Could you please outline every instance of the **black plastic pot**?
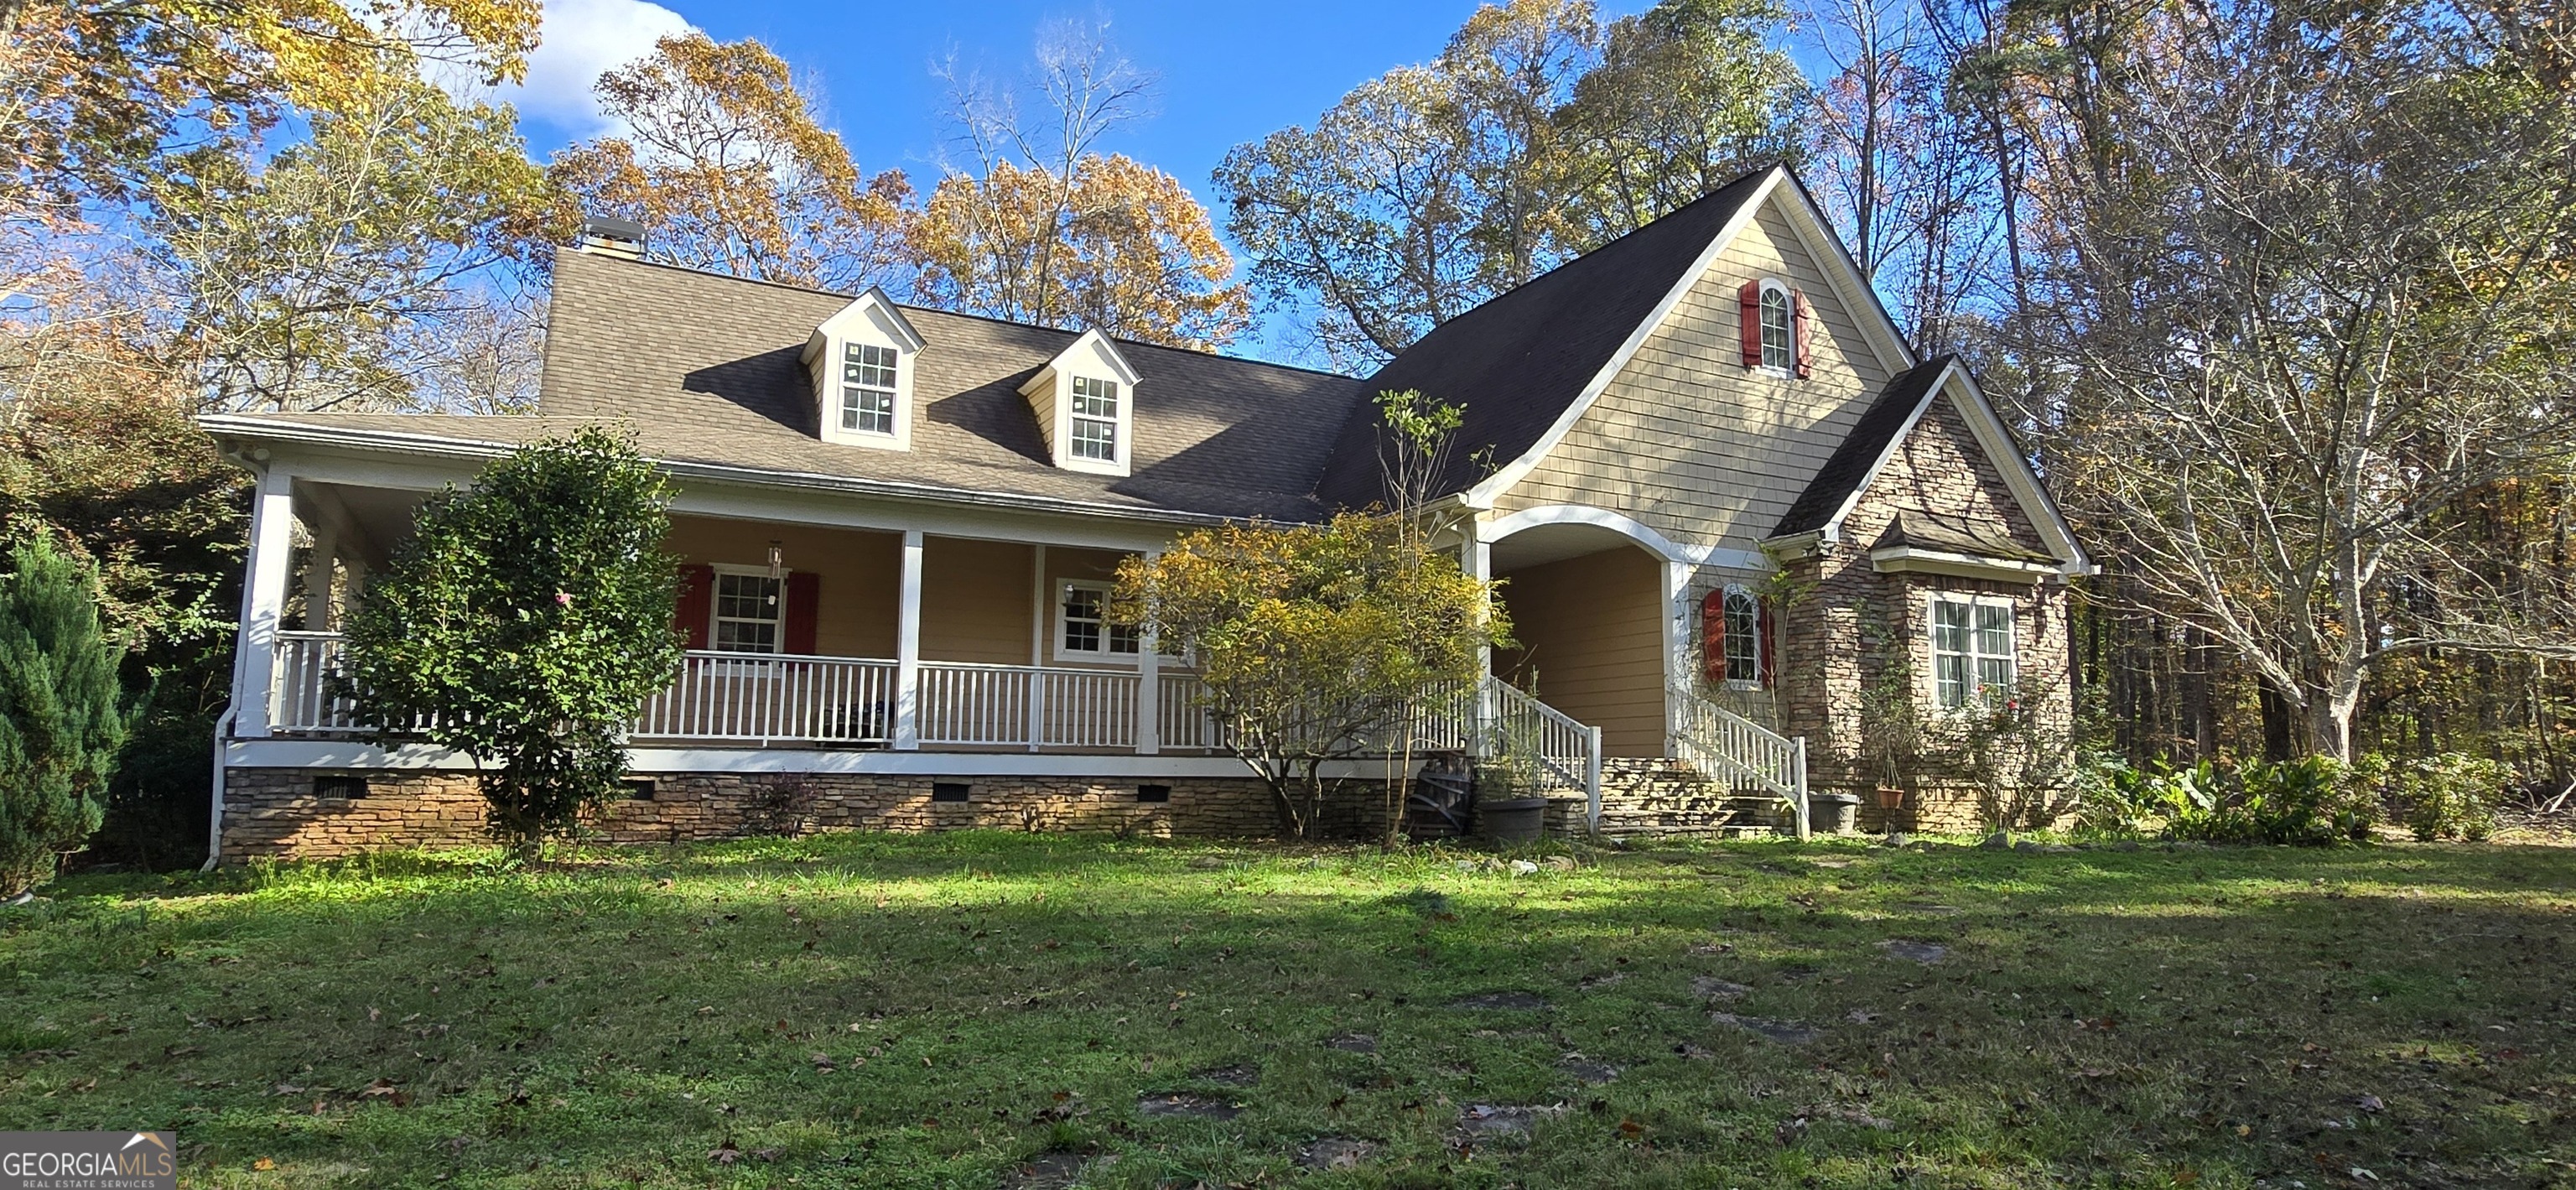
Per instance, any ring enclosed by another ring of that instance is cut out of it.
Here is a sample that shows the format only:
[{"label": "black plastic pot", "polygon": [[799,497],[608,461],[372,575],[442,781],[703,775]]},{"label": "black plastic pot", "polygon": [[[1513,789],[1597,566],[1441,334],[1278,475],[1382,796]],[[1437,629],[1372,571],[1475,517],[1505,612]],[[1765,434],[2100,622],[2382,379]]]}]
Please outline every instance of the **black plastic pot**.
[{"label": "black plastic pot", "polygon": [[1476,807],[1476,820],[1478,832],[1485,837],[1501,841],[1524,841],[1538,838],[1542,834],[1544,813],[1549,801],[1543,797],[1480,800]]},{"label": "black plastic pot", "polygon": [[1809,803],[1812,829],[1843,835],[1855,833],[1857,810],[1863,800],[1859,795],[1847,793],[1809,793]]}]

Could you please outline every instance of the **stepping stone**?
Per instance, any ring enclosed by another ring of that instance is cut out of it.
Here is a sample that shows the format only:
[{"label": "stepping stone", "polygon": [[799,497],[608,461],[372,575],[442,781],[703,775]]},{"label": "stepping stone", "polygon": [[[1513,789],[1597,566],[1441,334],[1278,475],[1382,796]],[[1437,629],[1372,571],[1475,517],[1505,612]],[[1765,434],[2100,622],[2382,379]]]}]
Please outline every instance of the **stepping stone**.
[{"label": "stepping stone", "polygon": [[1578,989],[1587,991],[1614,985],[1626,979],[1626,972],[1613,972],[1587,976],[1578,981]]},{"label": "stepping stone", "polygon": [[1621,1072],[1620,1068],[1610,1064],[1587,1059],[1578,1054],[1568,1056],[1558,1064],[1558,1070],[1581,1083],[1590,1084],[1606,1083],[1616,1080]]},{"label": "stepping stone", "polygon": [[1562,1113],[1565,1109],[1562,1105],[1544,1106],[1500,1106],[1479,1104],[1469,1106],[1461,1112],[1460,1130],[1468,1136],[1493,1136],[1528,1137],[1536,1120]]},{"label": "stepping stone", "polygon": [[1821,1035],[1821,1030],[1798,1022],[1746,1016],[1723,1012],[1710,1013],[1711,1021],[1750,1031],[1777,1043],[1787,1045],[1801,1045],[1812,1041]]},{"label": "stepping stone", "polygon": [[1449,1007],[1453,1009],[1480,1009],[1522,1011],[1544,1010],[1550,1006],[1543,998],[1525,991],[1499,991],[1468,996],[1452,1002]]},{"label": "stepping stone", "polygon": [[1327,1039],[1324,1043],[1326,1048],[1344,1052],[1363,1054],[1375,1054],[1378,1050],[1378,1043],[1375,1035],[1353,1033],[1338,1035]]},{"label": "stepping stone", "polygon": [[1705,1000],[1716,1000],[1731,1001],[1741,998],[1754,990],[1750,986],[1711,976],[1701,976],[1692,978],[1691,985],[1693,994]]},{"label": "stepping stone", "polygon": [[1367,1141],[1338,1137],[1319,1138],[1303,1150],[1297,1159],[1297,1165],[1310,1170],[1343,1170],[1354,1169],[1371,1158],[1377,1150],[1377,1145]]},{"label": "stepping stone", "polygon": [[1947,948],[1939,944],[1901,939],[1891,939],[1880,942],[1879,946],[1893,957],[1928,965],[1940,962],[1946,956]]},{"label": "stepping stone", "polygon": [[1075,1184],[1082,1172],[1086,1159],[1079,1153],[1050,1151],[1039,1155],[1010,1171],[1000,1181],[1001,1190],[1065,1190]]},{"label": "stepping stone", "polygon": [[1192,1072],[1190,1077],[1197,1081],[1238,1088],[1249,1087],[1258,1082],[1259,1072],[1256,1068],[1246,1065],[1229,1065],[1209,1068]]},{"label": "stepping stone", "polygon": [[1881,1014],[1874,1011],[1863,1009],[1855,1009],[1846,1014],[1846,1019],[1856,1024],[1867,1025],[1873,1023],[1878,1020]]},{"label": "stepping stone", "polygon": [[1229,1120],[1240,1114],[1240,1108],[1222,1099],[1190,1092],[1169,1091],[1140,1094],[1137,1103],[1138,1115],[1148,1117],[1177,1117],[1214,1120]]}]

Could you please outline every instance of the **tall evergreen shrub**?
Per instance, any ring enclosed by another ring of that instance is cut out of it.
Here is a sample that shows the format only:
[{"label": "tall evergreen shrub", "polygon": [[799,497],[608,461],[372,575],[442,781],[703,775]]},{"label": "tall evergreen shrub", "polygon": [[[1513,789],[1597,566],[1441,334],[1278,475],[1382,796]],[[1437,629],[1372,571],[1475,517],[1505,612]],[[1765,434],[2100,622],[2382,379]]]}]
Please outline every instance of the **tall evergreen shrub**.
[{"label": "tall evergreen shrub", "polygon": [[100,628],[95,575],[39,537],[12,550],[13,570],[0,585],[0,895],[13,895],[51,877],[59,853],[79,847],[103,820],[109,775],[127,738],[128,714],[117,676],[123,652]]}]

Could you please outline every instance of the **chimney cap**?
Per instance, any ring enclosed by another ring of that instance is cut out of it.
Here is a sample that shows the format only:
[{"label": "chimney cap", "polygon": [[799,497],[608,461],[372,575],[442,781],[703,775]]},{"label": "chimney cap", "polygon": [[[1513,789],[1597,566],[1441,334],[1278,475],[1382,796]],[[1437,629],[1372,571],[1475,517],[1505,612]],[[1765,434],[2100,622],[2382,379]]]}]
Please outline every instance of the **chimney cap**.
[{"label": "chimney cap", "polygon": [[642,223],[612,216],[592,214],[585,216],[581,226],[581,234],[585,237],[630,241],[640,244],[646,234]]}]

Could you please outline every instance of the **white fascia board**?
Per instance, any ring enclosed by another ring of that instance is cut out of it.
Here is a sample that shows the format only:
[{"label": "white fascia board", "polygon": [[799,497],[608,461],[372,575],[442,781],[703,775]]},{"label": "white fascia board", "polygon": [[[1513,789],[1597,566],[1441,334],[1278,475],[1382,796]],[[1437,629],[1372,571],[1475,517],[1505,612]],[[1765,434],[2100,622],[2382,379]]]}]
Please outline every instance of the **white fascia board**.
[{"label": "white fascia board", "polygon": [[1727,245],[1753,220],[1761,207],[1788,177],[1785,167],[1775,166],[1673,286],[1540,438],[1524,453],[1469,490],[1466,501],[1473,507],[1488,508],[1555,448],[1708,271]]},{"label": "white fascia board", "polygon": [[871,287],[817,326],[800,355],[800,361],[809,364],[831,339],[847,337],[850,330],[862,325],[868,325],[896,339],[899,346],[909,353],[916,353],[922,350],[926,342],[893,301],[878,287]]},{"label": "white fascia board", "polygon": [[2059,560],[2062,574],[2088,574],[2096,571],[2042,482],[1995,409],[1963,368],[1953,364],[1936,392],[1954,383],[1958,386],[1953,404],[1961,410],[1973,433],[2048,546],[2051,555]]},{"label": "white fascia board", "polygon": [[1915,366],[1919,361],[1870,283],[1826,223],[1812,196],[1794,172],[1781,166],[1798,201],[1784,205],[1790,222],[1810,256],[1817,261],[1838,299],[1867,339],[1880,364],[1892,377]]},{"label": "white fascia board", "polygon": [[[1162,525],[1218,525],[1238,519],[1213,514],[1096,504],[1060,498],[956,488],[929,484],[685,461],[655,460],[673,478],[786,491],[824,492],[972,508],[1000,509]],[[396,431],[311,426],[226,415],[200,417],[199,426],[214,435],[272,444],[297,445],[476,464],[505,455],[518,444]],[[460,480],[457,474],[417,469],[421,475],[408,481],[377,485],[429,491]],[[298,466],[298,476],[330,482],[337,477]],[[470,468],[460,478],[471,479]]]},{"label": "white fascia board", "polygon": [[1873,570],[1885,573],[1912,572],[2011,582],[2036,583],[2047,577],[2062,573],[2058,566],[2025,561],[1987,558],[1975,555],[1905,546],[1891,546],[1872,550],[1869,555]]},{"label": "white fascia board", "polygon": [[1580,524],[1606,529],[1627,537],[1664,561],[1681,563],[1692,567],[1715,566],[1740,570],[1766,571],[1774,567],[1766,554],[1713,545],[1693,545],[1676,542],[1644,523],[1612,510],[1583,505],[1552,505],[1532,507],[1491,519],[1480,526],[1480,542],[1497,543],[1514,534],[1542,524]]}]

